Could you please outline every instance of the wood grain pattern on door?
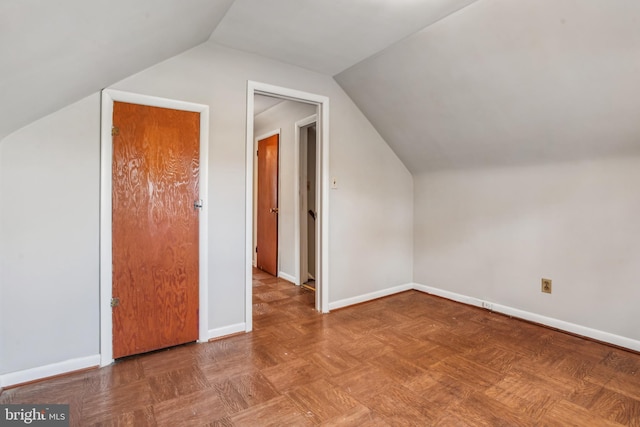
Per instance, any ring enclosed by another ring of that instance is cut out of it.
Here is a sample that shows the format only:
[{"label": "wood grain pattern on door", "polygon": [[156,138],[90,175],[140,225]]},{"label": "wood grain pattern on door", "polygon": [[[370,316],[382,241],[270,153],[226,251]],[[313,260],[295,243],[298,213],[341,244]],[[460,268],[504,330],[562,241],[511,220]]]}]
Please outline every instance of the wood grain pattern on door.
[{"label": "wood grain pattern on door", "polygon": [[258,158],[257,211],[257,267],[277,277],[278,230],[278,164],[279,136],[277,134],[258,141]]},{"label": "wood grain pattern on door", "polygon": [[115,102],[113,116],[114,132],[113,141],[112,238],[113,274],[112,295],[120,302],[112,309],[113,329],[113,354],[116,358],[198,340],[199,282],[199,211],[193,207],[199,196],[199,113],[119,102]]}]

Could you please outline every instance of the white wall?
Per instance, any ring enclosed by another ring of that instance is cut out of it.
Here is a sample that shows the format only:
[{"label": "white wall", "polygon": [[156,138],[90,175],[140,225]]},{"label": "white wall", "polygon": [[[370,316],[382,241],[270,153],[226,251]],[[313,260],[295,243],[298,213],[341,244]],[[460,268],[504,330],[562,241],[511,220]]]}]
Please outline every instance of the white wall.
[{"label": "white wall", "polygon": [[[279,185],[278,204],[279,208],[278,223],[278,272],[294,278],[296,274],[295,257],[296,246],[295,241],[295,217],[298,213],[294,202],[295,194],[294,188],[297,178],[294,171],[296,160],[294,156],[295,152],[295,122],[312,115],[316,113],[317,106],[299,102],[285,101],[255,116],[254,121],[254,135],[258,137],[280,128],[279,153]],[[254,234],[256,228],[254,220]]]},{"label": "white wall", "polygon": [[412,281],[413,255],[413,177],[351,101],[333,102],[338,97],[332,97],[331,112],[331,136],[330,175],[337,180],[338,188],[330,190],[331,225],[330,240],[331,270],[330,302],[339,302],[360,295],[386,289],[391,286],[406,284]]},{"label": "white wall", "polygon": [[[206,43],[112,86],[116,89],[210,105],[209,209],[209,330],[240,324],[244,321],[245,221],[245,131],[247,79],[319,94],[330,97],[330,169],[341,185],[330,193],[330,301],[353,297],[412,281],[412,176],[331,77],[260,57]],[[0,374],[97,354],[99,350],[98,272],[99,198],[99,95],[95,94],[86,99],[37,122],[0,141],[0,255],[2,310],[0,314],[2,356]]]},{"label": "white wall", "polygon": [[99,96],[96,94],[40,120],[2,140],[0,145],[0,290],[2,297],[0,301],[0,374],[97,354],[99,350],[99,275],[99,234],[98,223],[99,201]]},{"label": "white wall", "polygon": [[[620,159],[608,159],[537,166],[442,172],[423,174],[415,177],[415,214],[414,281],[422,284],[636,340],[640,340],[640,321],[638,306],[640,299],[640,193],[637,185],[640,180],[640,157]],[[540,293],[541,277],[553,279],[552,295]]]}]

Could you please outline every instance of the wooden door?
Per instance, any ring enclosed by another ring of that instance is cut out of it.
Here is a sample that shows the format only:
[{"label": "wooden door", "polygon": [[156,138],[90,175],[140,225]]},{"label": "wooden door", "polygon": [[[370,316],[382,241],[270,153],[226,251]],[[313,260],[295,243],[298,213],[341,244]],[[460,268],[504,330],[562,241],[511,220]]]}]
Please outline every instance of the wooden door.
[{"label": "wooden door", "polygon": [[259,141],[258,146],[257,223],[257,267],[277,277],[278,228],[278,164],[279,136],[277,134]]},{"label": "wooden door", "polygon": [[112,238],[113,274],[112,295],[119,303],[112,309],[113,329],[113,354],[116,358],[198,340],[199,282],[199,212],[193,205],[199,197],[199,113],[125,103],[115,101],[113,117],[113,143]]}]

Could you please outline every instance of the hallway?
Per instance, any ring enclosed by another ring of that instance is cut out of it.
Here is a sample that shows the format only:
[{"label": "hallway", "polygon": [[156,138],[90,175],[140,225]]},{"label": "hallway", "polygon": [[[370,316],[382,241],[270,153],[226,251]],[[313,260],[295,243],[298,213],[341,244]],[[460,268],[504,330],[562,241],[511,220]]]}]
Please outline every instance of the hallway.
[{"label": "hallway", "polygon": [[254,267],[253,272],[253,328],[255,332],[276,325],[280,325],[286,328],[287,324],[294,326],[298,323],[303,323],[307,320],[320,316],[314,309],[315,299],[315,293],[303,287],[299,287],[286,280],[275,277]]}]

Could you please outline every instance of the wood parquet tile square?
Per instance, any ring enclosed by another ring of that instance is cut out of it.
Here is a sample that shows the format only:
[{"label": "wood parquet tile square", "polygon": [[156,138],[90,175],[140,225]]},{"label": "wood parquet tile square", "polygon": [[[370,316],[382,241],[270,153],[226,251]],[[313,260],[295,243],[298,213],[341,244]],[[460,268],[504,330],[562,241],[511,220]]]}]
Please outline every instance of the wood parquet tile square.
[{"label": "wood parquet tile square", "polygon": [[222,419],[231,414],[231,406],[221,396],[218,390],[211,388],[192,393],[188,395],[165,401],[153,405],[154,417],[157,425],[164,426],[198,426],[205,425],[217,420]]},{"label": "wood parquet tile square", "polygon": [[107,422],[115,415],[133,413],[137,410],[153,405],[153,398],[149,382],[145,379],[140,379],[115,387],[110,387],[85,395],[83,399],[82,412],[83,425],[90,425]]},{"label": "wood parquet tile square", "polygon": [[232,414],[243,410],[249,407],[248,403],[246,402],[244,398],[230,380],[227,380],[222,382],[214,384],[212,387],[216,392],[227,409],[227,413]]},{"label": "wood parquet tile square", "polygon": [[285,392],[301,384],[304,384],[322,378],[325,374],[317,364],[302,358],[297,358],[290,361],[268,368],[262,370],[263,374],[280,393]]},{"label": "wood parquet tile square", "polygon": [[440,414],[439,409],[429,404],[423,397],[400,385],[394,383],[378,391],[369,399],[367,399],[367,405],[374,413],[379,414],[389,425],[416,426],[421,426],[434,424]]},{"label": "wood parquet tile square", "polygon": [[256,373],[238,376],[230,380],[232,384],[246,403],[248,407],[265,402],[278,396],[279,394],[267,379],[259,372],[254,372]]},{"label": "wood parquet tile square", "polygon": [[72,426],[371,426],[640,426],[640,355],[415,291],[410,291],[335,311],[325,316],[313,310],[315,293],[254,269],[254,331],[202,344],[189,344],[147,354],[125,358],[108,367],[74,374],[2,391],[0,403],[69,403]]},{"label": "wood parquet tile square", "polygon": [[526,414],[525,409],[514,405],[510,406],[501,401],[496,400],[485,394],[480,392],[475,392],[462,402],[452,408],[464,421],[470,425],[497,426],[502,426],[506,427],[539,425],[537,421],[531,418]]},{"label": "wood parquet tile square", "polygon": [[358,405],[358,401],[353,398],[339,387],[329,383],[325,378],[309,383],[296,388],[286,393],[287,396],[298,405],[305,414],[313,414],[313,420],[316,424],[321,423],[347,412]]},{"label": "wood parquet tile square", "polygon": [[293,401],[284,394],[268,401],[251,407],[232,416],[230,420],[234,426],[245,426],[249,427],[260,426],[314,426],[313,414],[304,414]]},{"label": "wood parquet tile square", "polygon": [[384,388],[393,384],[392,380],[376,367],[365,363],[362,365],[344,372],[329,379],[331,383],[340,387],[363,404],[374,395]]},{"label": "wood parquet tile square", "polygon": [[541,421],[541,425],[553,427],[580,426],[595,426],[610,427],[623,425],[632,426],[631,421],[624,423],[616,423],[600,417],[583,407],[564,400],[560,400],[551,408]]},{"label": "wood parquet tile square", "polygon": [[369,427],[387,427],[391,426],[387,423],[379,416],[374,413],[368,408],[360,404],[359,404],[354,407],[344,412],[339,415],[324,422],[320,423],[320,426],[331,426],[354,427],[366,426]]},{"label": "wood parquet tile square", "polygon": [[394,350],[393,351],[387,352],[367,362],[377,367],[379,371],[396,383],[404,385],[410,382],[417,377],[423,375],[426,371],[418,366],[410,360],[405,359],[401,353]]},{"label": "wood parquet tile square", "polygon": [[155,403],[186,395],[209,388],[210,386],[205,376],[198,366],[189,366],[184,368],[162,373],[147,378],[152,392],[153,399]]},{"label": "wood parquet tile square", "polygon": [[611,421],[622,423],[626,422],[630,425],[640,426],[640,402],[626,395],[618,393],[607,388],[603,387],[595,396],[587,408],[598,416]]}]

